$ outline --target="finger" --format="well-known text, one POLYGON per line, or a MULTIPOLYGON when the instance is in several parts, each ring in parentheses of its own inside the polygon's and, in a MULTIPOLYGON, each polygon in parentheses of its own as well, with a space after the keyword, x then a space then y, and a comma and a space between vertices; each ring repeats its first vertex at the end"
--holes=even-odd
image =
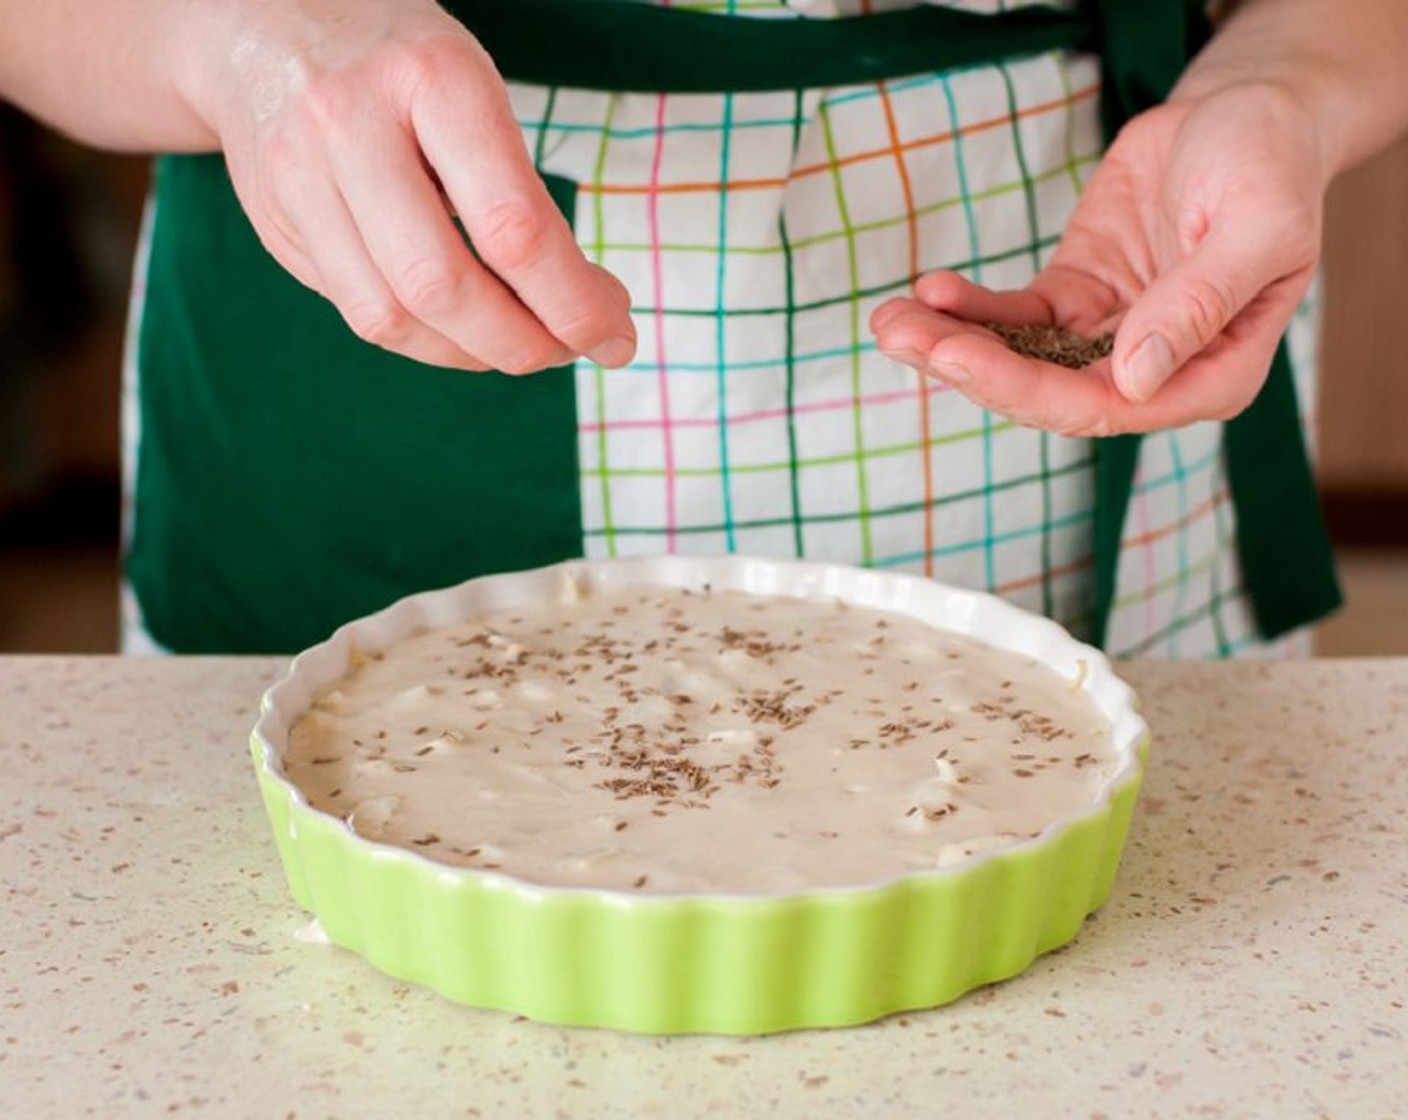
POLYGON ((1069 265, 1054 263, 1045 268, 1031 283, 1030 290, 1044 301, 1052 311, 1054 321, 1077 333, 1089 336, 1114 330, 1130 298, 1108 279, 1097 273, 1094 267, 1073 267, 1069 265))
POLYGON ((481 258, 559 340, 600 364, 615 367, 628 363, 635 353, 636 335, 629 313, 629 297, 621 283, 587 261, 529 158, 505 91, 489 60, 474 46, 477 55, 462 57, 459 65, 446 65, 443 80, 424 83, 412 109, 412 122, 422 150, 444 186, 481 258))
POLYGON ((1285 278, 1289 270, 1282 246, 1270 243, 1259 230, 1248 231, 1240 224, 1226 224, 1206 237, 1191 254, 1153 282, 1130 307, 1117 333, 1113 349, 1114 380, 1123 395, 1133 402, 1149 401, 1176 370, 1213 342, 1262 290, 1285 278))
POLYGON ((896 299, 877 309, 871 323, 878 348, 889 356, 920 369, 928 369, 930 352, 943 340, 959 333, 974 332, 993 337, 997 337, 981 326, 934 311, 914 300, 896 299))
POLYGON ((311 167, 282 177, 280 205, 286 222, 303 247, 312 273, 313 287, 332 302, 354 333, 370 343, 428 364, 479 371, 490 367, 482 360, 411 316, 394 296, 371 259, 350 214, 325 169, 311 167))
POLYGON ((914 307, 918 306, 914 300, 904 297, 894 297, 885 301, 873 310, 868 321, 871 332, 877 335, 894 316, 914 307))
POLYGON ((316 269, 309 258, 301 238, 282 213, 276 202, 260 193, 253 176, 246 176, 234 161, 229 161, 229 172, 233 188, 262 245, 279 264, 304 286, 324 296, 316 269))
POLYGON ((1051 312, 1045 301, 1038 298, 1034 302, 1028 292, 995 292, 972 283, 953 272, 927 273, 916 282, 916 298, 892 297, 881 304, 872 313, 869 321, 872 332, 878 332, 894 316, 909 308, 926 307, 976 321, 1029 322, 1050 323, 1051 312))
MULTIPOLYGON (((939 344, 954 338, 968 336, 992 342, 1004 350, 1008 350, 1008 343, 995 332, 982 324, 933 310, 913 300, 895 300, 877 311, 878 326, 875 331, 877 348, 888 356, 924 372, 934 374, 941 372, 933 369, 933 356, 939 344)), ((946 379, 955 384, 961 375, 956 374, 946 379)))
POLYGON ((267 216, 251 213, 250 217, 261 242, 265 248, 284 269, 303 285, 326 298, 317 270, 302 245, 279 225, 268 220, 267 216))
POLYGON ((926 306, 962 318, 982 322, 1029 325, 1048 325, 1059 323, 1081 334, 1091 335, 1112 329, 1121 301, 1115 290, 1090 272, 1061 265, 1051 265, 1036 276, 1028 287, 1017 290, 993 291, 952 272, 934 272, 923 277, 916 283, 916 295, 926 306))
POLYGON ((570 363, 576 354, 559 340, 496 278, 475 259, 452 222, 408 132, 389 118, 358 121, 357 134, 337 137, 328 154, 339 189, 372 262, 401 307, 443 337, 498 369, 516 375, 570 363))
POLYGON ((926 274, 917 281, 915 288, 917 299, 928 307, 965 319, 1020 324, 1049 324, 1054 321, 1052 309, 1047 300, 1033 290, 995 291, 974 283, 952 271, 939 271, 926 274))

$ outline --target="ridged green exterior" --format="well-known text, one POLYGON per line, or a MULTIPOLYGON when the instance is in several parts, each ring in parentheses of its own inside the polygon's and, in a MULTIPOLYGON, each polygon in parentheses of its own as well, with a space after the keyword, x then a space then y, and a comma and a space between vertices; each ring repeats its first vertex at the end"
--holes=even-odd
POLYGON ((1149 743, 1140 744, 1141 771, 1111 792, 1109 802, 1048 837, 946 872, 913 874, 876 889, 751 898, 659 897, 537 888, 470 871, 436 866, 407 852, 354 837, 342 823, 297 801, 291 787, 266 768, 257 737, 252 746, 261 789, 293 897, 317 917, 329 938, 394 977, 423 984, 463 1003, 515 1012, 542 1021, 653 1033, 759 1034, 798 1028, 858 1024, 898 1011, 939 1006, 982 984, 1016 975, 1041 954, 1068 942, 1110 894, 1139 788, 1149 743))

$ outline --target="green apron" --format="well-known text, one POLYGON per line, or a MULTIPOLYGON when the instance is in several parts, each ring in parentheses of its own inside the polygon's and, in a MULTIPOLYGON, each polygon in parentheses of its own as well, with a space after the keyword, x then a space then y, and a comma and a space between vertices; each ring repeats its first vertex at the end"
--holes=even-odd
MULTIPOLYGON (((269 651, 300 649, 343 622, 409 592, 486 573, 547 563, 580 554, 582 520, 577 487, 576 420, 570 368, 514 379, 430 369, 364 345, 349 333, 333 307, 292 280, 263 250, 238 205, 219 156, 169 156, 160 161, 140 346, 140 443, 135 477, 136 511, 127 569, 148 630, 159 643, 180 651, 269 651), (204 433, 249 433, 249 441, 183 438, 185 428, 204 433), (192 264, 223 261, 221 272, 192 264)), ((1066 48, 1100 50, 1104 75, 1102 110, 1107 132, 1162 99, 1206 31, 1189 5, 1181 2, 1108 4, 1076 15, 1034 8, 989 17, 930 7, 853 19, 800 21, 726 19, 615 0, 463 0, 448 7, 474 31, 510 80, 590 89, 670 92, 757 91, 864 82, 1066 48)), ((1283 342, 1264 390, 1249 410, 1226 426, 1226 465, 1238 518, 1238 553, 1259 629, 1269 639, 1324 615, 1340 602, 1283 342)), ((1097 445, 1094 634, 1102 639, 1113 599, 1119 547, 1141 440, 1125 435, 1097 445)), ((573 183, 547 178, 564 213, 573 213, 573 183)))

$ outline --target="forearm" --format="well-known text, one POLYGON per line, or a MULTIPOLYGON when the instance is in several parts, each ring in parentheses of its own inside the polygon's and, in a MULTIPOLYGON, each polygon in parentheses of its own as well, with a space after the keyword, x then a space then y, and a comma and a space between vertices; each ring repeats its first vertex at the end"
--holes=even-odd
POLYGON ((1171 100, 1201 98, 1231 86, 1255 81, 1278 87, 1295 99, 1314 123, 1323 157, 1323 170, 1326 180, 1380 149, 1408 127, 1408 83, 1401 72, 1408 53, 1408 3, 1398 0, 1241 0, 1206 49, 1195 59, 1174 91, 1171 100))
POLYGON ((99 4, 80 0, 0 0, 0 96, 89 145, 125 150, 209 150, 217 147, 217 135, 192 107, 185 88, 191 68, 199 64, 198 43, 211 41, 200 29, 209 27, 208 8, 196 0, 105 0, 99 4))

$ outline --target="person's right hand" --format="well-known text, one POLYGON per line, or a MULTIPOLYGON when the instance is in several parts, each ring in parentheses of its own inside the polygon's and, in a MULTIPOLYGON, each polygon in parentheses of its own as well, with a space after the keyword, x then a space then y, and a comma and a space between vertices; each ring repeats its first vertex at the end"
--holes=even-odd
POLYGON ((358 337, 434 366, 524 373, 564 364, 581 355, 613 368, 633 358, 636 337, 623 284, 584 257, 528 156, 503 83, 487 53, 463 27, 429 0, 299 0, 288 2, 209 0, 217 57, 202 60, 188 77, 190 102, 219 136, 235 189, 264 246, 296 278, 332 302, 358 337), (451 219, 458 216, 474 247, 472 253, 451 219))

